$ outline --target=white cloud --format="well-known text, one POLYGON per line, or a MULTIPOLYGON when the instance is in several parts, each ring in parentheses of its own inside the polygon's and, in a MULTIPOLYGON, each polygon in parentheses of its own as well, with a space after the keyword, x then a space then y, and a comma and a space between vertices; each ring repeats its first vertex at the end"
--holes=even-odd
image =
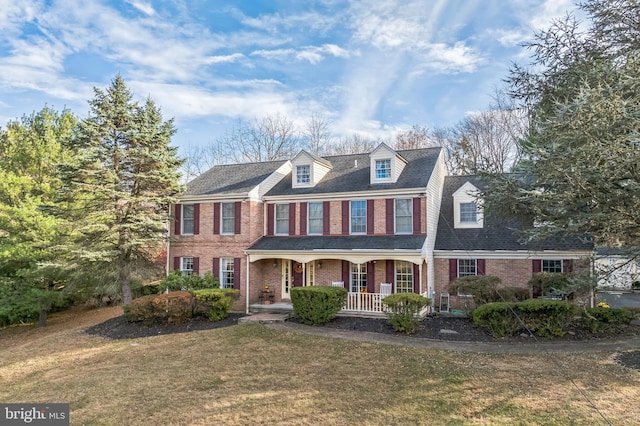
POLYGON ((139 1, 135 1, 127 0, 127 4, 128 3, 138 10, 146 14, 147 15, 152 16, 156 14, 156 13, 153 7, 149 2, 139 1))
POLYGON ((305 60, 313 64, 316 64, 322 61, 326 56, 330 56, 344 58, 348 58, 350 55, 348 51, 334 44, 326 44, 321 46, 307 46, 298 50, 291 48, 285 49, 263 50, 256 50, 249 55, 253 56, 257 56, 269 59, 284 61, 293 58, 300 60, 305 60))

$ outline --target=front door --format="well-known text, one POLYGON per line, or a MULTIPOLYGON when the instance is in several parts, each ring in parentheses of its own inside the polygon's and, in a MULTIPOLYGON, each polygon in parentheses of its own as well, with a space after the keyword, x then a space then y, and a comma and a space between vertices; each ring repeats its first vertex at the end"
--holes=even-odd
POLYGON ((294 287, 298 287, 303 286, 303 266, 301 263, 293 261, 293 265, 292 278, 293 276, 292 285, 294 287))

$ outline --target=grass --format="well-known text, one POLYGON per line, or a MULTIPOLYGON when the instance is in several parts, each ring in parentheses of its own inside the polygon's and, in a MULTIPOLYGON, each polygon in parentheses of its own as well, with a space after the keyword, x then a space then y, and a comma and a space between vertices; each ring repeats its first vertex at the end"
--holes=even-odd
POLYGON ((84 334, 81 330, 92 322, 99 322, 120 312, 118 308, 75 314, 71 320, 53 318, 48 329, 18 328, 0 330, 0 402, 70 402, 72 424, 136 425, 156 424, 223 425, 317 425, 438 424, 454 425, 481 424, 530 425, 607 424, 571 383, 572 378, 612 425, 635 424, 640 415, 640 372, 622 367, 611 361, 611 353, 581 353, 524 355, 468 353, 348 341, 273 330, 258 324, 247 324, 220 329, 146 338, 115 341, 84 334))

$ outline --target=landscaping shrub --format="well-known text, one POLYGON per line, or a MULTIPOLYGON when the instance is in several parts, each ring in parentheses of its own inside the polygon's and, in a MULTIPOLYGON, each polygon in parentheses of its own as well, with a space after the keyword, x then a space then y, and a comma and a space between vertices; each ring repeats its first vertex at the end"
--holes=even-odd
POLYGON ((475 276, 468 276, 457 278, 454 282, 450 284, 450 291, 454 294, 471 294, 476 305, 477 306, 497 301, 498 295, 497 290, 498 286, 501 282, 500 278, 493 276, 477 275, 475 276))
POLYGON ((233 301, 239 297, 239 290, 231 289, 202 289, 192 291, 196 301, 196 305, 194 312, 196 315, 201 314, 206 314, 211 321, 218 321, 227 317, 230 309, 233 305, 233 301))
POLYGON ((65 298, 60 291, 52 290, 46 290, 7 279, 0 281, 0 327, 27 322, 35 322, 40 317, 42 309, 47 313, 63 309, 69 306, 69 299, 65 298))
POLYGON ((586 308, 583 313, 582 318, 585 325, 592 333, 605 332, 617 332, 620 328, 629 324, 633 319, 633 314, 627 310, 607 307, 609 305, 604 305, 593 308, 586 308))
POLYGON ((491 302, 517 302, 526 300, 530 299, 530 293, 529 289, 525 288, 515 287, 504 287, 496 290, 496 298, 491 302))
POLYGON ((481 305, 473 312, 472 317, 474 323, 489 330, 494 337, 503 337, 513 335, 520 328, 520 324, 512 310, 515 304, 511 302, 495 302, 481 305))
POLYGON ((515 304, 516 310, 528 329, 536 335, 543 337, 558 337, 564 335, 567 327, 570 323, 575 313, 575 306, 571 303, 557 300, 531 299, 526 301, 520 302, 515 304))
POLYGON ((197 274, 187 275, 183 276, 181 271, 175 270, 169 273, 161 282, 158 287, 158 292, 161 293, 167 291, 190 290, 194 290, 212 288, 219 288, 219 280, 213 276, 212 272, 207 272, 201 276, 197 274))
POLYGON ((180 323, 193 316, 193 312, 195 305, 195 299, 192 293, 187 291, 179 291, 166 294, 144 296, 133 300, 125 311, 125 315, 129 321, 140 321, 149 326, 156 318, 165 319, 170 322, 180 323))
POLYGON ((397 293, 385 297, 381 300, 386 309, 388 321, 396 331, 412 334, 415 332, 420 320, 418 315, 420 311, 431 304, 431 300, 418 294, 412 293, 397 293))
POLYGON ((473 320, 475 324, 487 328, 494 337, 503 337, 515 334, 520 329, 525 327, 537 336, 546 337, 562 336, 570 323, 575 310, 575 306, 568 302, 543 299, 530 299, 520 302, 499 302, 486 304, 477 308, 473 314, 473 320))
POLYGON ((554 295, 560 297, 564 297, 569 286, 568 275, 561 273, 540 272, 534 274, 528 282, 534 296, 543 296, 554 295))
POLYGON ((311 286, 307 287, 295 287, 291 289, 291 298, 294 314, 303 324, 317 325, 324 324, 333 319, 346 303, 347 294, 347 290, 339 287, 319 286, 311 286))

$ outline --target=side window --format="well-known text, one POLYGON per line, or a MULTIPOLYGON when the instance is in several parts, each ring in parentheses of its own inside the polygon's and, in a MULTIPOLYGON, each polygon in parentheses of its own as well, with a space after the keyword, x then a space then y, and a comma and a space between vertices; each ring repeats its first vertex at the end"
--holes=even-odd
POLYGON ((412 215, 413 199, 395 199, 395 234, 409 234, 413 232, 413 213, 412 215))
POLYGON ((542 272, 558 273, 562 273, 563 271, 563 264, 562 260, 542 260, 542 272))
POLYGON ((182 206, 182 235, 194 235, 194 205, 189 205, 187 204, 182 206))
POLYGON ((194 258, 192 257, 182 257, 181 260, 181 271, 183 276, 189 276, 193 275, 194 271, 194 258))
POLYGON ((289 204, 275 204, 275 233, 279 235, 289 235, 289 204))
POLYGON ((477 263, 476 259, 458 259, 458 277, 471 276, 477 275, 477 263))
POLYGON ((234 258, 220 258, 220 269, 221 267, 220 275, 221 279, 220 280, 220 288, 234 288, 234 258))
POLYGON ((309 202, 308 205, 308 231, 307 231, 309 235, 321 235, 323 232, 323 203, 319 202, 309 202))
POLYGON ((221 203, 221 220, 222 224, 221 228, 223 234, 233 234, 235 229, 235 203, 221 203))
POLYGON ((350 234, 365 234, 367 231, 366 205, 366 201, 362 200, 363 201, 350 201, 350 234))

